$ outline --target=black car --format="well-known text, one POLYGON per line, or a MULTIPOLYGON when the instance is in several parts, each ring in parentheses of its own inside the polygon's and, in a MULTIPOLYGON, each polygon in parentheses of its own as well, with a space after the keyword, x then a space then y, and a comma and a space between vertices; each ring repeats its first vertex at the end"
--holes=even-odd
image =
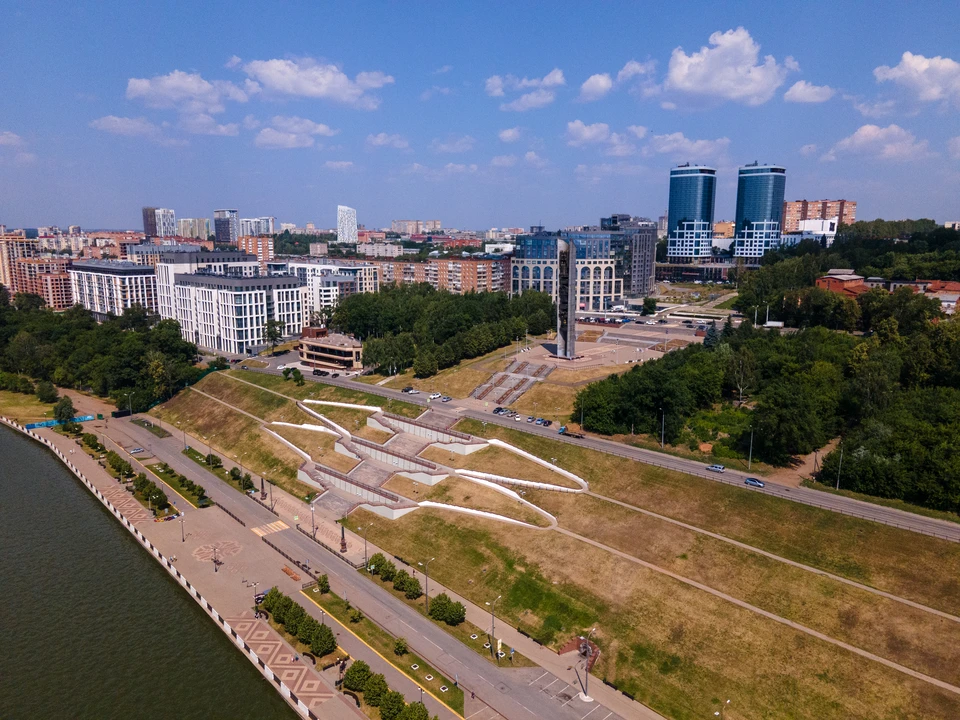
POLYGON ((659 321, 658 319, 658 324, 667 324, 668 322, 668 320, 664 319, 660 319, 659 321))
POLYGON ((339 373, 333 373, 329 376, 332 378, 336 378, 339 377, 339 373))

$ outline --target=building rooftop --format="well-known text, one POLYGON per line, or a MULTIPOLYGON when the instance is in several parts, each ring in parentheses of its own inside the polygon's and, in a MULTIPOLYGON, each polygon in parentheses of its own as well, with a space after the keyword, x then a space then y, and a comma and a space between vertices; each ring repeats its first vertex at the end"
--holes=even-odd
POLYGON ((130 261, 122 260, 100 259, 88 259, 84 260, 76 260, 71 263, 71 268, 76 270, 109 272, 120 274, 154 274, 154 267, 147 265, 141 265, 130 261))
POLYGON ((329 333, 326 328, 308 327, 304 327, 301 333, 301 339, 316 341, 324 345, 349 348, 361 348, 363 343, 351 336, 338 333, 329 333))
POLYGON ((266 286, 287 288, 292 287, 302 287, 304 283, 295 276, 290 275, 274 276, 262 276, 244 277, 235 275, 208 273, 178 273, 173 277, 176 284, 210 287, 229 290, 234 288, 253 289, 266 286))

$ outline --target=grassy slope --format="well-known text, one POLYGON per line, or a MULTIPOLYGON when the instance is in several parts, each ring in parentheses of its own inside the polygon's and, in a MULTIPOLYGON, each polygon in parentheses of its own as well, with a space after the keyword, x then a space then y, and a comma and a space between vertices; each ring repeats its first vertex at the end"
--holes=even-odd
POLYGON ((577 484, 565 477, 508 450, 496 447, 489 447, 466 456, 446 451, 438 448, 431 447, 420 453, 420 457, 449 467, 467 469, 521 479, 554 484, 565 487, 578 488, 577 484))
MULTIPOLYGON (((377 522, 368 533, 377 545, 407 559, 436 554, 430 575, 480 605, 502 593, 498 614, 556 647, 594 624, 603 653, 595 672, 671 718, 707 718, 720 696, 737 698, 736 717, 855 718, 948 718, 960 713, 960 698, 812 638, 576 540, 556 534, 511 527, 508 531, 491 522, 423 509, 392 523, 377 522)), ((375 517, 359 510, 349 519, 352 526, 369 522, 375 517)))
POLYGON ((22 423, 37 422, 52 418, 52 405, 40 402, 35 395, 29 395, 0 390, 0 415, 16 420, 22 423))
POLYGON ((780 499, 680 473, 670 471, 517 431, 466 419, 457 424, 459 429, 476 434, 498 437, 544 458, 557 457, 561 466, 590 481, 591 490, 718 533, 774 553, 949 612, 960 613, 960 544, 954 543, 780 499))

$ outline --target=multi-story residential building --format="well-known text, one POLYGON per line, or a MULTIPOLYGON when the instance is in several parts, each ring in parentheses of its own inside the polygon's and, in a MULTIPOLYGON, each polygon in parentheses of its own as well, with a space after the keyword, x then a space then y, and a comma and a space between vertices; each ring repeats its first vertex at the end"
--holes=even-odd
POLYGON ((70 277, 67 271, 70 263, 70 258, 21 257, 13 260, 12 265, 13 274, 12 291, 16 293, 26 293, 39 295, 47 306, 55 310, 64 310, 74 305, 71 289, 70 277))
POLYGON ((714 239, 733 239, 735 232, 735 221, 718 221, 713 223, 713 235, 714 239))
POLYGON ((824 247, 831 247, 836 236, 839 225, 839 218, 835 217, 824 220, 801 220, 797 231, 782 234, 781 241, 784 246, 795 245, 804 240, 812 240, 818 242, 824 247))
POLYGON ((77 235, 81 235, 82 233, 81 226, 77 225, 70 225, 68 228, 68 232, 67 234, 72 236, 77 235))
POLYGON ((322 242, 317 242, 315 243, 309 243, 309 256, 317 256, 319 257, 328 255, 328 243, 322 242))
POLYGON ((288 232, 292 233, 296 231, 297 227, 295 223, 280 223, 279 229, 281 233, 288 232))
POLYGON ((377 292, 380 286, 379 271, 375 264, 363 262, 324 262, 305 259, 290 260, 286 264, 287 272, 301 280, 306 287, 305 304, 307 316, 325 307, 335 307, 340 299, 356 293, 377 292))
POLYGON ((532 289, 550 294, 556 302, 558 298, 558 274, 560 265, 559 240, 572 243, 576 250, 577 310, 603 311, 621 303, 623 299, 623 279, 616 277, 615 269, 616 263, 611 246, 613 233, 594 231, 587 232, 565 231, 559 234, 539 232, 535 234, 519 237, 511 264, 511 276, 510 293, 516 294, 532 289))
POLYGON ((628 225, 622 227, 629 237, 630 260, 629 293, 634 296, 643 297, 651 295, 655 289, 655 268, 657 239, 657 225, 652 222, 648 222, 631 229, 628 225))
POLYGON ((234 209, 222 209, 214 211, 214 227, 216 242, 219 244, 236 244, 239 233, 238 210, 234 209))
POLYGON ((40 242, 38 238, 27 238, 25 231, 6 232, 0 235, 0 284, 7 288, 11 295, 17 292, 14 286, 14 274, 13 265, 14 261, 20 258, 37 257, 40 252, 40 242))
POLYGON ((165 208, 147 207, 143 207, 142 211, 144 234, 148 237, 172 237, 177 235, 177 224, 174 210, 165 208))
POLYGON ((703 166, 692 166, 688 163, 671 169, 669 195, 667 257, 674 261, 699 262, 711 258, 716 187, 716 169, 703 166))
POLYGON ((208 218, 181 218, 177 220, 177 235, 184 238, 194 238, 203 240, 207 240, 210 234, 210 222, 208 218))
POLYGON ((182 251, 162 253, 155 264, 157 291, 157 310, 161 318, 178 318, 175 300, 176 295, 175 290, 177 275, 199 274, 216 275, 240 278, 256 277, 261 269, 255 256, 233 251, 203 252, 198 248, 193 248, 193 252, 182 251))
POLYGON ((400 257, 403 253, 403 247, 397 244, 381 242, 367 242, 358 244, 358 253, 368 257, 400 257))
POLYGON ((786 169, 777 165, 763 165, 756 162, 739 168, 734 244, 734 256, 757 260, 770 250, 781 247, 782 217, 786 179, 786 169))
POLYGON ((238 249, 242 252, 256 256, 260 264, 262 270, 266 270, 267 263, 274 259, 274 241, 273 237, 267 236, 240 236, 237 241, 238 249))
POLYGON ((141 306, 151 314, 157 313, 156 279, 154 268, 149 265, 137 264, 131 261, 88 260, 72 262, 68 269, 74 301, 92 312, 98 321, 102 321, 111 316, 120 316, 127 309, 135 305, 141 306))
POLYGON ((281 321, 286 336, 299 335, 307 320, 303 284, 298 278, 290 276, 267 277, 263 276, 247 277, 209 273, 175 274, 174 291, 175 318, 180 322, 183 337, 204 348, 218 352, 241 354, 252 352, 265 346, 264 325, 268 319, 281 321))
POLYGON ((795 232, 800 231, 800 222, 807 220, 828 220, 837 216, 841 224, 848 225, 856 222, 856 214, 857 202, 843 199, 840 200, 819 200, 813 201, 801 200, 784 202, 782 214, 783 220, 783 232, 795 232))
POLYGON ((351 336, 328 332, 326 328, 314 327, 305 327, 301 334, 299 352, 301 363, 309 367, 348 370, 353 371, 362 369, 362 343, 351 336))
POLYGON ((346 206, 338 205, 337 210, 337 243, 356 244, 358 239, 357 214, 355 209, 346 206))
POLYGON ((375 260, 369 261, 379 267, 381 282, 401 284, 418 283, 427 283, 439 290, 444 290, 457 294, 472 292, 494 292, 506 290, 505 280, 509 271, 509 259, 504 257, 432 258, 425 262, 392 260, 375 260))
POLYGON ((385 232, 365 230, 358 230, 358 244, 386 242, 386 236, 385 232))
POLYGON ((239 219, 239 236, 273 235, 275 231, 275 217, 269 217, 251 218, 245 218, 239 219))

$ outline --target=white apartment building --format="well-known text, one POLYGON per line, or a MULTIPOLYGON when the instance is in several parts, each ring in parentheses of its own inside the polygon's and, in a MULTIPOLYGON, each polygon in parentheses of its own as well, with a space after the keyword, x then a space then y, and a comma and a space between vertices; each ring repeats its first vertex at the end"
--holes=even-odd
POLYGON ((92 312, 99 322, 111 316, 121 316, 126 309, 138 304, 152 314, 157 312, 156 276, 153 267, 124 261, 94 259, 74 262, 68 269, 74 301, 92 312))
POLYGON ((766 252, 779 248, 782 244, 782 240, 779 221, 755 221, 747 228, 741 231, 734 241, 734 257, 757 259, 762 258, 766 252))
POLYGON ((669 234, 667 242, 667 254, 668 260, 689 259, 693 262, 710 259, 713 254, 713 227, 711 222, 699 221, 692 222, 686 221, 678 224, 677 228, 669 234))
POLYGON ((291 260, 287 262, 287 271, 306 285, 306 312, 308 316, 323 307, 335 307, 340 298, 356 293, 375 292, 379 291, 379 268, 371 264, 352 262, 335 263, 328 261, 316 261, 305 258, 300 260, 291 260))
POLYGON ((196 248, 194 252, 184 251, 161 253, 155 264, 157 293, 157 310, 161 318, 177 318, 175 302, 175 285, 177 276, 198 273, 244 277, 254 277, 259 274, 260 265, 256 257, 239 252, 203 252, 196 248))
POLYGON ((400 257, 403 253, 403 248, 398 244, 378 242, 358 244, 359 253, 369 257, 400 257))
POLYGON ((338 205, 337 210, 337 243, 357 244, 358 238, 357 214, 355 209, 345 206, 338 205))
POLYGON ((283 323, 285 336, 299 335, 308 320, 305 308, 305 288, 299 279, 289 276, 264 277, 246 277, 197 273, 176 275, 174 287, 174 308, 184 338, 203 348, 218 352, 241 355, 258 350, 267 344, 264 337, 264 325, 269 318, 283 323))
POLYGON ((257 218, 243 218, 239 219, 239 236, 247 236, 270 235, 275 233, 275 217, 266 216, 257 218))
POLYGON ((211 233, 210 222, 209 218, 179 218, 177 221, 177 233, 180 237, 206 240, 211 233))

